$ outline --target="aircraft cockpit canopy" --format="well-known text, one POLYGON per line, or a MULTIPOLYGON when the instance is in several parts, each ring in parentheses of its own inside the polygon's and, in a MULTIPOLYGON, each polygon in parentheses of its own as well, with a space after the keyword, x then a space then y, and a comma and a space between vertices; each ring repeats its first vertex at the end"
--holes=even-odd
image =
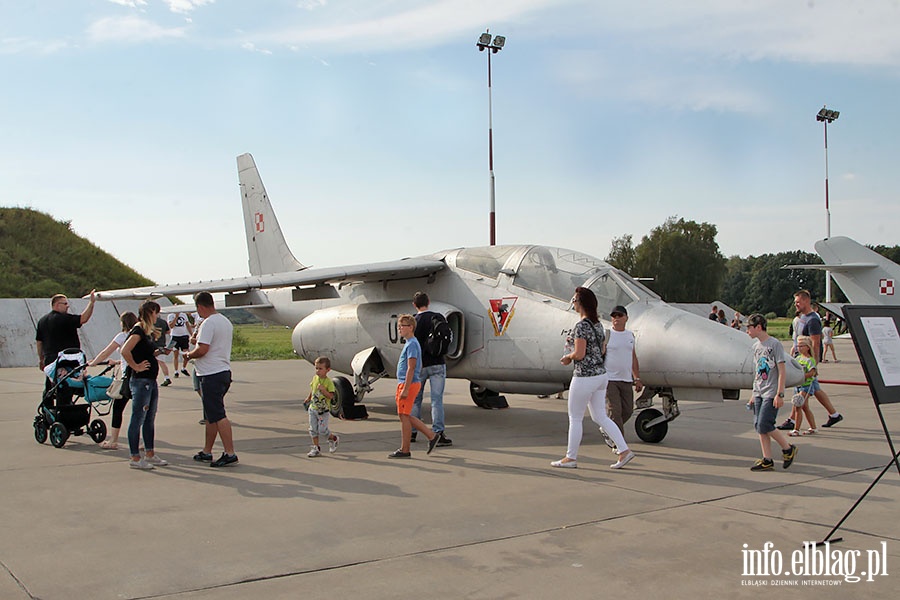
POLYGON ((594 275, 608 267, 607 263, 590 256, 569 250, 559 248, 540 246, 533 246, 524 255, 515 272, 514 282, 517 286, 567 302, 571 299, 574 289, 585 284, 594 275))
POLYGON ((604 261, 583 253, 561 248, 541 246, 491 246, 461 249, 455 257, 456 266, 465 270, 495 279, 503 272, 514 277, 515 286, 568 303, 576 287, 583 286, 590 288, 598 298, 598 309, 601 315, 607 315, 615 305, 625 305, 648 296, 658 298, 656 294, 629 276, 619 271, 604 261))
POLYGON ((455 259, 456 266, 467 271, 479 274, 493 279, 497 279, 506 262, 513 253, 521 247, 515 246, 490 246, 486 247, 466 248, 459 251, 455 259))

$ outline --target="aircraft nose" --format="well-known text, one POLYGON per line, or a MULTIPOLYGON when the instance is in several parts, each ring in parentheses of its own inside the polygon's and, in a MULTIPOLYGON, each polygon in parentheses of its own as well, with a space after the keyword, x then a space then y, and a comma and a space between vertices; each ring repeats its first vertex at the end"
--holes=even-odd
MULTIPOLYGON (((751 389, 754 376, 753 341, 746 333, 666 304, 650 305, 630 319, 628 326, 635 332, 636 346, 642 378, 650 384, 677 387, 695 387, 729 389, 751 389)), ((792 358, 786 362, 787 385, 797 385, 803 378, 802 368, 792 358)))

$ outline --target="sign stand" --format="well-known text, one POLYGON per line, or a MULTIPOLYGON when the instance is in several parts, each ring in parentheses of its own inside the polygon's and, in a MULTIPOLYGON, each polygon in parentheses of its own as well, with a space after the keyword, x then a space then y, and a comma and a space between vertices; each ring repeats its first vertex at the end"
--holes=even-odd
POLYGON ((890 460, 875 479, 847 512, 818 545, 828 542, 840 542, 843 538, 830 538, 894 464, 900 475, 900 455, 895 447, 881 409, 882 404, 900 403, 900 306, 867 306, 845 305, 842 310, 849 326, 856 351, 860 359, 891 454, 890 460))

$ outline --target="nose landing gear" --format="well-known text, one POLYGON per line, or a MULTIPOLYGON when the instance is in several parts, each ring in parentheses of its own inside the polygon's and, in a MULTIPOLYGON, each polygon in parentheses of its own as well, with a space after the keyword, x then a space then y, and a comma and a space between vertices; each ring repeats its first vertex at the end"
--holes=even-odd
POLYGON ((664 439, 668 431, 668 423, 676 418, 680 413, 676 399, 669 388, 646 388, 635 404, 636 408, 644 409, 637 416, 635 420, 635 432, 641 440, 648 443, 659 443, 664 439), (663 411, 651 408, 654 395, 659 395, 662 401, 663 411))

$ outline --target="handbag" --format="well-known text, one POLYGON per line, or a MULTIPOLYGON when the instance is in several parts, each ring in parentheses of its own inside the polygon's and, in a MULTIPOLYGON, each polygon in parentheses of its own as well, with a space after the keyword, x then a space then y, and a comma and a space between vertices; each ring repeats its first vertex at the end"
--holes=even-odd
POLYGON ((126 366, 123 374, 122 363, 118 363, 114 368, 112 382, 106 390, 106 394, 110 399, 117 400, 124 398, 131 399, 130 387, 131 369, 126 366))
POLYGON ((112 381, 106 390, 106 394, 110 399, 115 400, 121 399, 122 384, 121 363, 114 366, 112 381))

